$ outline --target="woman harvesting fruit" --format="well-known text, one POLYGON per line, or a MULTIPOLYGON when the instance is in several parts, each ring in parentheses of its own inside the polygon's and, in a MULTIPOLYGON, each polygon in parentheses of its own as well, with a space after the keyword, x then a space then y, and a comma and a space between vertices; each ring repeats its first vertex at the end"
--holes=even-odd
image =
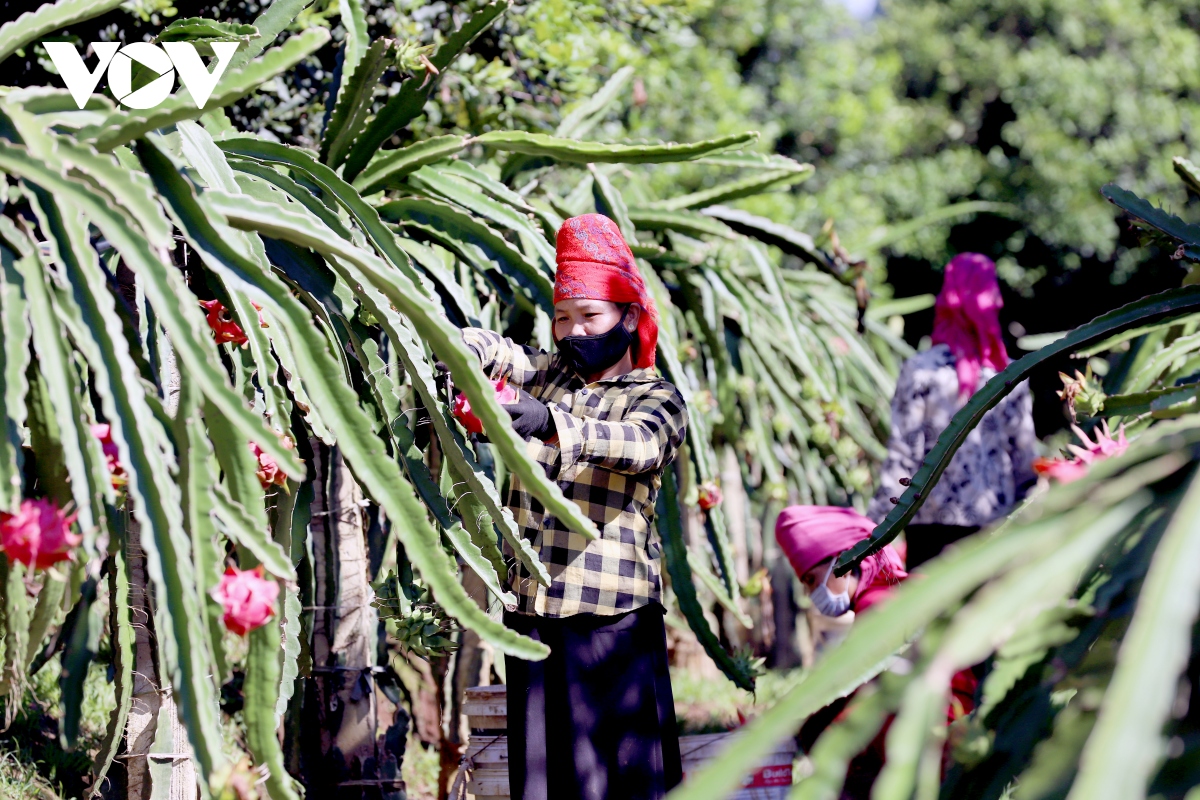
POLYGON ((687 409, 677 389, 654 372, 658 314, 629 248, 614 222, 599 214, 569 218, 557 233, 553 331, 556 353, 520 345, 490 330, 466 329, 462 337, 491 378, 517 393, 505 404, 516 430, 547 474, 598 525, 599 537, 589 542, 551 515, 513 478, 508 504, 520 529, 549 573, 549 586, 540 583, 517 561, 509 573, 519 606, 505 615, 508 626, 550 646, 551 656, 538 663, 506 658, 511 793, 514 800, 586 800, 660 798, 680 780, 681 767, 667 660, 660 573, 660 546, 651 524, 662 473, 674 459, 687 427, 687 409))
MULTIPOLYGON (((993 261, 979 253, 963 253, 946 265, 943 287, 936 301, 932 347, 908 359, 901 369, 892 403, 892 430, 878 490, 867 515, 879 523, 892 507, 892 497, 900 494, 953 416, 980 386, 1010 363, 1001 334, 999 311, 1003 305, 993 261)), ((943 548, 1010 512, 1036 481, 1033 465, 1036 441, 1028 383, 1021 382, 969 434, 905 532, 907 544, 907 566, 910 570, 938 554, 943 548)))

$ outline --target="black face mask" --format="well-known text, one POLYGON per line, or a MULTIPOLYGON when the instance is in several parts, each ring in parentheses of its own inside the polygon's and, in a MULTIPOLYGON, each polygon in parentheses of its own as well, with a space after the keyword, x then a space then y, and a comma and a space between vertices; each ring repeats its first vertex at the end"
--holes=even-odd
POLYGON ((586 377, 602 372, 620 361, 633 342, 633 333, 626 328, 624 314, 621 319, 609 332, 585 336, 565 336, 557 342, 559 351, 568 365, 581 376, 586 377))

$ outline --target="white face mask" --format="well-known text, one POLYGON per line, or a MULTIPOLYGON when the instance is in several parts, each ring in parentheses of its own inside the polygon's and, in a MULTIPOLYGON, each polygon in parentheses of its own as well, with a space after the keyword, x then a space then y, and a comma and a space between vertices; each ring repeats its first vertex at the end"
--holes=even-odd
POLYGON ((811 593, 810 598, 819 612, 825 616, 836 617, 843 615, 850 609, 851 602, 847 589, 836 595, 831 593, 826 584, 832 572, 833 563, 832 560, 820 585, 811 593))

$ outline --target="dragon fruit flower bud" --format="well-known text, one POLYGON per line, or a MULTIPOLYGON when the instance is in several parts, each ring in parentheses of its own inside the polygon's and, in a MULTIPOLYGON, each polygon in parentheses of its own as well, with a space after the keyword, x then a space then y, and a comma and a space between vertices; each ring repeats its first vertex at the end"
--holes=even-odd
POLYGON ((241 570, 230 565, 223 575, 218 586, 213 591, 213 596, 224 608, 224 626, 232 632, 244 636, 250 631, 261 626, 275 615, 274 607, 279 593, 279 585, 273 580, 265 579, 262 565, 250 570, 241 570))
POLYGON ((82 536, 71 532, 70 528, 76 518, 76 514, 68 514, 48 499, 28 499, 23 501, 15 514, 0 513, 0 548, 11 559, 34 569, 45 569, 56 563, 72 559, 72 549, 78 546, 82 540, 82 536))
MULTIPOLYGON (((482 421, 475 415, 465 394, 459 393, 455 398, 452 409, 453 414, 469 432, 479 434, 483 432, 482 421)), ((518 394, 516 390, 507 384, 507 377, 491 381, 495 392, 496 400, 503 405, 512 404, 518 401, 518 394)))
POLYGON ((1075 422, 1077 412, 1087 417, 1097 416, 1103 409, 1107 397, 1100 382, 1096 380, 1089 364, 1086 373, 1076 370, 1074 378, 1061 371, 1058 376, 1063 383, 1063 389, 1055 394, 1066 402, 1072 422, 1075 422))

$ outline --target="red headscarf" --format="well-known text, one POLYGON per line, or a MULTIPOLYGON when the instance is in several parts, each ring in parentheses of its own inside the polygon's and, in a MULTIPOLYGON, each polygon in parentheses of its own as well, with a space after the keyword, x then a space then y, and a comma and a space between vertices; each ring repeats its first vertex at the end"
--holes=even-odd
POLYGON ((936 302, 932 343, 948 345, 955 358, 960 400, 968 399, 978 387, 981 367, 986 365, 999 372, 1009 364, 1009 358, 1004 345, 999 320, 999 311, 1003 304, 993 261, 979 253, 962 253, 946 264, 943 287, 936 302))
MULTIPOLYGON (((798 575, 802 575, 827 558, 835 557, 869 536, 875 526, 873 522, 849 508, 828 506, 789 506, 781 512, 776 522, 775 532, 778 543, 798 575)), ((855 610, 860 611, 878 599, 878 589, 891 587, 908 577, 901 558, 892 545, 887 545, 879 552, 864 559, 859 566, 861 573, 853 601, 855 610)))
POLYGON ((631 251, 616 224, 601 214, 586 214, 567 219, 558 231, 556 243, 557 270, 555 280, 553 302, 565 299, 587 299, 638 304, 642 310, 637 332, 638 344, 634 366, 638 368, 654 367, 658 328, 658 316, 656 307, 646 288, 631 251))

